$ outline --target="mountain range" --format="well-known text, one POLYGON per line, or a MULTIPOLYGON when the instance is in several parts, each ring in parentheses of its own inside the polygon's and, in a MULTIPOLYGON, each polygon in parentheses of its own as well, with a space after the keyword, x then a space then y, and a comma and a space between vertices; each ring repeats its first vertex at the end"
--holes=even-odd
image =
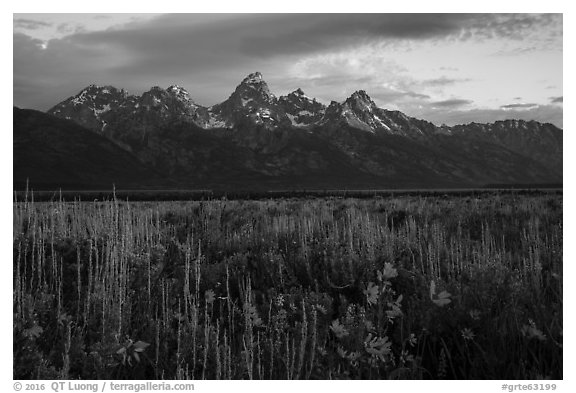
POLYGON ((276 97, 259 72, 247 76, 224 102, 208 107, 196 103, 186 89, 174 84, 168 88, 154 87, 139 96, 111 86, 90 85, 75 95, 57 104, 46 113, 14 108, 14 185, 18 188, 28 180, 38 188, 110 189, 113 183, 118 187, 146 188, 231 189, 352 189, 478 187, 488 184, 562 183, 562 130, 551 124, 533 121, 509 120, 486 124, 473 123, 449 127, 410 117, 401 112, 379 108, 364 90, 358 90, 343 102, 332 101, 328 106, 308 96, 299 88, 284 96, 276 97))

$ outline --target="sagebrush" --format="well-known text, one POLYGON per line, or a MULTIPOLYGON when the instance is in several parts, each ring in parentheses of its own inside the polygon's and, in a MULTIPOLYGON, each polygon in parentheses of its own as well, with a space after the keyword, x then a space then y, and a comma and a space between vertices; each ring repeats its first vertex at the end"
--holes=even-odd
POLYGON ((13 240, 14 292, 13 325, 14 379, 389 379, 509 379, 562 378, 562 194, 523 195, 496 194, 477 197, 414 197, 361 199, 331 198, 243 201, 133 202, 111 201, 38 203, 27 200, 14 202, 13 240))

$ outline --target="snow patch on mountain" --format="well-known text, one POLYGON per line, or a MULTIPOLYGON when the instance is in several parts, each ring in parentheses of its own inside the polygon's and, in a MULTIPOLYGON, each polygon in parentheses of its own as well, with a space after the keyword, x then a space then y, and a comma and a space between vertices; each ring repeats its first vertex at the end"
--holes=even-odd
POLYGON ((289 119, 291 122, 293 126, 297 126, 297 127, 302 125, 302 123, 300 123, 297 121, 295 116, 288 113, 286 115, 289 119))
POLYGON ((101 115, 99 114, 105 113, 111 110, 111 106, 110 104, 106 104, 100 109, 98 109, 94 108, 94 112, 96 116, 101 115))

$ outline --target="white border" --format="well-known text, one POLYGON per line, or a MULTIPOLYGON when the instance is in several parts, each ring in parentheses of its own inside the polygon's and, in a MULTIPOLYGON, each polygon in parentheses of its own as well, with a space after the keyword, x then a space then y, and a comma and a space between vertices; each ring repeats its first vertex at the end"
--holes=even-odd
MULTIPOLYGON (((484 0, 473 4, 460 0, 440 1, 379 1, 345 2, 298 0, 279 2, 252 0, 237 2, 229 0, 214 2, 143 2, 102 0, 94 3, 67 0, 54 2, 30 0, 23 2, 4 2, 2 6, 2 47, 13 53, 11 34, 13 13, 52 12, 78 12, 82 13, 105 12, 121 13, 126 12, 150 13, 163 12, 227 12, 231 13, 292 12, 297 13, 302 11, 315 13, 336 12, 350 13, 355 12, 490 12, 559 12, 564 13, 564 82, 564 107, 568 108, 564 117, 564 171, 564 224, 566 229, 563 242, 568 245, 564 251, 565 302, 564 341, 564 381, 557 381, 558 391, 576 391, 574 367, 574 339, 571 334, 574 330, 574 291, 570 281, 574 274, 574 220, 575 216, 573 175, 575 167, 574 155, 570 154, 574 147, 574 111, 570 103, 574 86, 574 21, 573 2, 557 0, 537 1, 533 0, 521 1, 484 0)), ((12 368, 11 324, 7 321, 12 311, 12 273, 10 231, 10 218, 12 214, 12 132, 12 114, 13 62, 4 57, 2 64, 3 91, 0 109, 6 126, 1 133, 2 165, 2 191, 0 195, 4 216, 0 243, 3 260, 1 273, 3 278, 0 301, 2 313, 7 319, 1 327, 2 337, 6 339, 2 354, 1 370, 3 391, 13 391, 12 368)), ((197 381, 196 391, 214 390, 268 392, 273 389, 277 392, 291 392, 295 389, 328 389, 332 392, 350 392, 353 388, 371 392, 381 389, 404 389, 423 391, 438 390, 452 392, 482 393, 502 391, 500 381, 406 381, 341 381, 337 383, 328 381, 302 382, 269 381, 254 383, 239 381, 217 382, 197 381)), ((514 385, 523 381, 513 381, 514 385)))

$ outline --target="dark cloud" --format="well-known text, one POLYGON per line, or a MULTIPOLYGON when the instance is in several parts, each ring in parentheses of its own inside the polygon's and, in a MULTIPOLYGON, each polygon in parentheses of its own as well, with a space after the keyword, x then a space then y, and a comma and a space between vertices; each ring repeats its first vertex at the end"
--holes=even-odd
POLYGON ((465 99, 449 99, 445 100, 433 102, 430 104, 434 107, 440 107, 445 108, 454 107, 458 107, 471 104, 473 101, 465 99))
POLYGON ((13 20, 14 28, 17 28, 30 30, 34 30, 45 27, 49 27, 52 26, 52 23, 22 18, 18 18, 13 20))
POLYGON ((518 15, 514 14, 298 14, 298 16, 290 15, 282 15, 272 19, 265 17, 255 17, 254 21, 262 30, 263 34, 256 34, 243 41, 243 50, 247 53, 259 56, 266 56, 279 50, 283 53, 305 53, 352 45, 360 42, 385 41, 389 43, 404 39, 416 40, 437 39, 456 39, 461 40, 510 38, 520 40, 537 27, 542 27, 548 30, 562 26, 562 14, 533 15, 523 14, 518 15))
POLYGON ((488 38, 486 39, 501 37, 505 37, 520 40, 524 39, 527 33, 534 32, 536 29, 547 28, 547 33, 553 35, 562 34, 563 15, 558 13, 549 13, 545 14, 476 14, 477 16, 469 27, 477 37, 488 38))
POLYGON ((266 34, 255 34, 244 38, 242 47, 243 51, 252 55, 265 56, 273 52, 282 51, 282 53, 307 53, 352 45, 359 42, 368 42, 385 39, 425 39, 442 37, 459 33, 465 24, 473 17, 469 15, 444 14, 304 14, 302 15, 280 15, 274 18, 255 17, 254 21, 266 34))
POLYGON ((500 106, 500 108, 505 110, 514 109, 523 109, 534 108, 538 106, 538 104, 534 103, 519 103, 517 104, 509 104, 500 106))
MULTIPOLYGON (((101 61, 99 73, 108 76, 111 84, 120 81, 129 89, 138 90, 153 84, 163 85, 176 82, 180 84, 192 83, 191 88, 198 87, 208 92, 208 100, 224 99, 221 90, 215 92, 218 96, 210 95, 215 91, 209 89, 209 80, 216 81, 220 84, 227 84, 229 90, 247 74, 256 70, 266 71, 266 62, 252 58, 241 51, 241 42, 243 37, 259 28, 246 20, 250 18, 243 16, 233 17, 229 15, 168 15, 153 20, 147 23, 138 22, 126 26, 126 28, 70 35, 60 40, 49 41, 47 50, 51 52, 68 51, 74 48, 93 48, 109 60, 101 61)), ((73 73, 81 72, 84 59, 75 56, 71 61, 77 63, 73 73)))
POLYGON ((563 103, 563 96, 558 96, 560 97, 550 97, 551 103, 563 103))
POLYGON ((148 61, 158 62, 169 57, 176 61, 184 57, 189 61, 193 54, 197 63, 201 57, 212 64, 214 56, 225 61, 237 60, 239 56, 267 58, 328 51, 383 39, 420 39, 437 38, 459 33, 474 17, 473 15, 455 14, 285 14, 197 15, 178 14, 164 15, 143 23, 135 23, 125 28, 78 35, 70 38, 75 42, 87 45, 118 45, 148 61))
POLYGON ((104 53, 98 48, 83 47, 71 45, 64 40, 54 40, 44 49, 42 40, 34 39, 24 34, 17 33, 13 35, 14 86, 14 105, 28 108, 47 109, 61 100, 77 92, 83 87, 91 83, 98 83, 105 84, 107 79, 106 72, 106 65, 110 62, 109 53, 104 53))

